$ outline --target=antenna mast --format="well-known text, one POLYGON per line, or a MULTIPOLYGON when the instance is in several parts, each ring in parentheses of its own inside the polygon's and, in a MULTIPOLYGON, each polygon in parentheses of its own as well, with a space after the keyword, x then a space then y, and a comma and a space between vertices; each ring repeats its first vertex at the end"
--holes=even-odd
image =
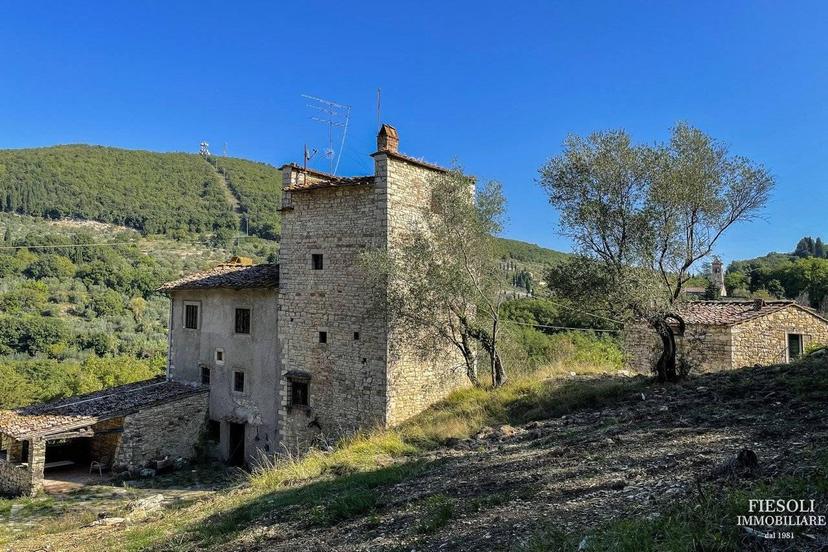
POLYGON ((381 88, 377 88, 376 99, 377 126, 378 130, 381 126, 381 88))
POLYGON ((304 94, 301 96, 316 103, 307 104, 307 107, 320 111, 321 115, 311 117, 312 120, 322 123, 328 126, 328 146, 325 151, 325 155, 329 161, 329 172, 334 175, 336 174, 344 147, 350 118, 351 106, 337 103, 333 101, 304 94), (343 128, 339 152, 335 152, 333 145, 334 135, 334 128, 343 128))

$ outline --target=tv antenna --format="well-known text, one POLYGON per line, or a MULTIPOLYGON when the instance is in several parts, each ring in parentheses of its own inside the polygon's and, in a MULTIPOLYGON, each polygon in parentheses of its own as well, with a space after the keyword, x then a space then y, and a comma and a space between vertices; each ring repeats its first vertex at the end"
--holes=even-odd
POLYGON ((205 157, 205 158, 210 156, 209 148, 209 144, 205 141, 202 141, 200 144, 199 152, 201 156, 205 157))
POLYGON ((305 94, 301 96, 315 103, 307 103, 307 107, 317 110, 321 115, 311 117, 312 120, 325 124, 328 128, 328 146, 325 150, 325 156, 329 161, 329 171, 333 176, 337 172, 345 142, 350 118, 351 106, 342 104, 329 100, 305 94), (334 128, 342 128, 342 133, 339 152, 334 151, 334 128))

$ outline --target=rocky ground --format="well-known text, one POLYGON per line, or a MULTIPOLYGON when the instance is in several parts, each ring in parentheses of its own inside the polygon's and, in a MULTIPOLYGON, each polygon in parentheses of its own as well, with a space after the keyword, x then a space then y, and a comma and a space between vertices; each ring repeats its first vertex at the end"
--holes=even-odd
MULTIPOLYGON (((679 500, 690 500, 725 485, 736 485, 808 470, 818 447, 828 447, 828 398, 825 387, 813 388, 811 366, 755 369, 734 374, 703 375, 679 386, 651 386, 611 408, 591 410, 518 427, 489 428, 474 438, 430 454, 421 473, 383 491, 379 507, 371 514, 324 528, 315 525, 307 512, 276 511, 255 523, 222 549, 230 550, 418 550, 514 550, 542 529, 554 529, 586 536, 590 529, 615 519, 639 516, 655 516, 679 500), (754 451, 759 464, 753 467, 749 453, 736 461, 743 449, 754 451), (440 528, 440 503, 447 521, 440 528)), ((792 550, 828 550, 828 536, 823 532, 796 544, 792 550)), ((772 544, 755 542, 756 536, 745 533, 746 547, 770 548, 772 544)), ((823 364, 820 379, 825 382, 828 372, 823 364)))
MULTIPOLYGON (((486 428, 477 435, 406 461, 415 468, 390 482, 372 487, 370 496, 344 495, 314 482, 290 492, 322 496, 320 500, 279 502, 280 491, 258 499, 263 506, 249 516, 234 516, 228 511, 217 512, 194 529, 215 526, 225 543, 208 549, 226 551, 417 551, 520 550, 532 540, 533 550, 578 549, 549 547, 537 536, 551 531, 574 536, 576 543, 619 519, 655 519, 676 504, 703 504, 702 497, 715 497, 724 489, 745 489, 792 474, 806 479, 817 470, 817 459, 828 451, 828 363, 820 362, 697 376, 679 385, 644 385, 607 407, 585 408, 568 415, 522 425, 486 428)), ((792 542, 769 541, 743 530, 740 550, 828 550, 828 534, 824 527, 792 542)), ((84 548, 96 536, 112 535, 116 527, 90 527, 50 540, 49 550, 61 550, 60 544, 77 543, 66 549, 84 548)), ((185 552, 206 549, 189 527, 183 527, 156 550, 185 552)), ((687 551, 732 550, 688 542, 687 551)), ((37 550, 38 542, 17 542, 11 550, 37 550)), ((392 459, 371 476, 401 468, 392 459)), ((826 514, 828 491, 822 488, 820 513, 826 514)), ((723 519, 720 524, 734 527, 737 520, 723 519)), ((582 549, 590 550, 588 537, 582 549)))

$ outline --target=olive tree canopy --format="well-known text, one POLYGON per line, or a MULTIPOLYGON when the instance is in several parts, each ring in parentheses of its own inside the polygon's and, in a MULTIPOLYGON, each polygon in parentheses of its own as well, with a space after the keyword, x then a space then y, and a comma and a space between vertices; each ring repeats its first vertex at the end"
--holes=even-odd
POLYGON ((617 316, 647 320, 663 340, 664 350, 654 370, 660 380, 676 380, 679 375, 676 364, 675 332, 683 333, 684 323, 676 308, 682 297, 683 286, 691 278, 694 265, 709 255, 722 235, 735 223, 755 218, 767 201, 774 182, 767 170, 745 158, 730 154, 727 147, 693 127, 680 123, 673 129, 669 143, 636 146, 625 131, 598 132, 585 137, 571 136, 565 141, 563 153, 549 160, 540 170, 541 184, 548 193, 551 204, 559 210, 561 232, 572 239, 581 257, 552 275, 551 285, 560 291, 605 302, 617 316))

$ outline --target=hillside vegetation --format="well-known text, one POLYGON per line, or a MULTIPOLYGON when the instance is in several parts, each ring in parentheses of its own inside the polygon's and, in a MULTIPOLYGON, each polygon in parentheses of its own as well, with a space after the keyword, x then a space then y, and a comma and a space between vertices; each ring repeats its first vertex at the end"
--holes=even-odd
MULTIPOLYGON (((66 145, 43 148, 12 150, 0 150, 0 206, 3 211, 49 218, 79 218, 115 224, 135 229, 146 235, 159 234, 178 236, 219 232, 231 237, 239 228, 239 218, 225 194, 224 183, 214 168, 199 155, 182 153, 161 153, 82 145, 66 145)), ((267 165, 238 159, 222 159, 219 164, 226 169, 244 210, 259 214, 250 227, 253 234, 272 239, 278 232, 273 206, 280 198, 281 178, 278 170, 267 165)))
POLYGON ((249 219, 249 228, 242 228, 251 234, 265 239, 278 240, 280 236, 280 219, 278 210, 281 206, 281 173, 273 167, 267 164, 232 158, 222 157, 213 157, 209 159, 225 178, 228 185, 236 197, 243 212, 249 219))
POLYGON ((232 254, 244 254, 262 262, 275 255, 275 243, 256 239, 242 240, 238 246, 226 249, 164 238, 146 238, 132 230, 100 224, 66 221, 46 221, 23 216, 0 214, 0 402, 0 408, 14 407, 153 377, 163 369, 167 347, 168 299, 155 291, 162 282, 223 262, 232 254))
POLYGON ((734 261, 728 266, 725 282, 729 295, 737 297, 750 297, 788 299, 793 299, 824 312, 828 312, 828 262, 821 239, 802 238, 793 253, 770 253, 765 256, 752 259, 734 261))

